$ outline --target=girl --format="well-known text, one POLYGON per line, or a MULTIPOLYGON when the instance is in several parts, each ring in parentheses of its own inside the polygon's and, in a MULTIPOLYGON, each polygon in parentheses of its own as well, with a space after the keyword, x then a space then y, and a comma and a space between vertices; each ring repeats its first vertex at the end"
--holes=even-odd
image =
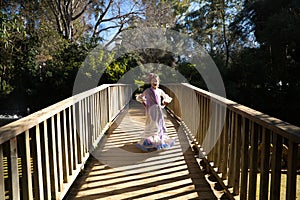
POLYGON ((161 102, 164 106, 172 101, 172 98, 167 95, 163 90, 159 88, 159 78, 156 74, 150 73, 148 77, 148 81, 151 85, 151 87, 146 89, 144 92, 136 97, 137 101, 143 104, 146 110, 146 126, 144 132, 142 133, 140 141, 138 142, 136 146, 141 149, 145 151, 157 150, 158 149, 168 148, 174 145, 175 140, 170 138, 166 132, 166 129, 162 109, 161 102), (161 96, 163 99, 161 101, 161 96))

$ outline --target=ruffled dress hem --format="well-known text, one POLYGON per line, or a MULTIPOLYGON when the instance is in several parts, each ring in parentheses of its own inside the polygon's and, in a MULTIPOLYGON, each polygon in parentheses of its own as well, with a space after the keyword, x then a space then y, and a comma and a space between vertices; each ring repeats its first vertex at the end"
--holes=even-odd
POLYGON ((168 137, 168 138, 161 140, 163 139, 158 139, 152 136, 148 138, 145 138, 139 141, 136 145, 136 147, 146 152, 165 149, 171 148, 175 144, 175 140, 168 137))

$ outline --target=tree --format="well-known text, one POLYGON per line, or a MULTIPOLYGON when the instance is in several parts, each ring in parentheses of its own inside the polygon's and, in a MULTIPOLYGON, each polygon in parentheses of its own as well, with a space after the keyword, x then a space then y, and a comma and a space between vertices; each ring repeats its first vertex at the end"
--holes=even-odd
MULTIPOLYGON (((244 55, 235 57, 235 69, 240 68, 245 71, 234 72, 231 74, 239 74, 239 78, 235 82, 237 85, 241 76, 247 75, 249 79, 245 80, 247 88, 240 87, 240 94, 248 92, 247 96, 251 93, 255 94, 256 98, 251 100, 251 105, 254 105, 254 108, 285 120, 299 124, 294 118, 299 111, 299 103, 300 97, 299 93, 300 89, 300 80, 298 74, 300 74, 300 63, 299 59, 300 55, 299 50, 300 41, 298 36, 300 33, 300 9, 298 2, 290 0, 278 0, 272 1, 269 0, 265 1, 244 1, 244 8, 236 17, 230 28, 240 39, 246 47, 250 38, 257 43, 250 49, 241 49, 234 55, 244 55), (250 75, 249 71, 255 72, 250 75)), ((249 105, 249 98, 244 95, 239 95, 239 99, 243 96, 249 105)))
POLYGON ((138 1, 132 0, 125 1, 117 0, 111 0, 107 1, 101 0, 68 0, 63 2, 59 0, 48 0, 43 3, 45 7, 49 7, 51 12, 47 12, 47 9, 44 9, 45 14, 50 22, 56 27, 58 33, 62 35, 64 38, 74 42, 78 41, 83 37, 88 34, 90 38, 91 43, 95 45, 100 41, 104 41, 104 32, 112 31, 113 38, 128 27, 125 25, 131 20, 144 13, 140 8, 138 1), (123 9, 124 6, 127 9, 123 9))
POLYGON ((109 45, 113 39, 127 29, 143 25, 156 26, 157 19, 161 19, 159 27, 172 28, 176 24, 179 17, 188 7, 188 0, 178 2, 174 0, 160 1, 150 1, 129 0, 125 1, 117 0, 91 0, 87 1, 79 0, 27 0, 21 1, 14 0, 10 1, 1 1, 1 24, 1 58, 0 65, 1 87, 11 98, 2 106, 7 107, 11 99, 15 99, 21 102, 12 102, 16 104, 32 104, 35 110, 69 96, 77 73, 85 59, 92 59, 85 74, 92 79, 99 76, 101 69, 96 68, 102 64, 108 69, 105 73, 108 81, 114 82, 132 67, 142 63, 155 61, 166 64, 173 63, 173 55, 165 51, 165 56, 160 55, 154 59, 150 52, 160 53, 159 50, 145 50, 132 55, 127 55, 123 58, 117 59, 113 58, 113 52, 109 57, 106 63, 102 63, 101 52, 94 58, 87 56, 89 51, 99 44, 109 45), (44 93, 47 87, 47 94, 44 93))
POLYGON ((0 14, 0 43, 1 57, 6 58, 7 59, 1 59, 0 64, 0 94, 7 94, 11 92, 13 88, 10 82, 11 73, 13 69, 13 57, 17 57, 20 52, 20 47, 15 43, 17 43, 24 38, 26 33, 20 17, 15 14, 9 14, 6 10, 2 8, 0 14))
POLYGON ((240 1, 217 0, 207 1, 198 0, 194 2, 196 9, 192 10, 186 16, 182 28, 186 29, 187 33, 189 34, 207 50, 212 57, 219 56, 223 57, 225 68, 229 67, 230 56, 230 52, 237 47, 238 43, 238 39, 229 28, 229 26, 233 21, 236 14, 242 9, 240 1))

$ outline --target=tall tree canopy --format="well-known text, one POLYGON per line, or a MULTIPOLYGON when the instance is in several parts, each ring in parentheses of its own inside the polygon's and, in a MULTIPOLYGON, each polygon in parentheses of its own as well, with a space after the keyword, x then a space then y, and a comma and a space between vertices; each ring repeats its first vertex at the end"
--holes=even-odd
MULTIPOLYGON (((89 55, 90 51, 99 44, 108 45, 117 37, 122 37, 123 31, 137 27, 158 27, 172 29, 187 34, 206 49, 217 65, 223 77, 228 97, 243 104, 293 122, 293 113, 297 114, 300 110, 299 102, 300 98, 300 38, 300 16, 299 1, 290 0, 159 0, 37 0, 1 0, 0 5, 0 48, 1 52, 0 67, 0 99, 2 107, 7 108, 8 102, 14 105, 21 103, 13 101, 22 99, 22 105, 12 109, 19 110, 29 105, 38 109, 70 95, 76 74, 82 63, 89 55)), ((144 49, 107 63, 104 75, 100 81, 109 82, 115 82, 131 68, 151 61, 174 67, 194 85, 205 88, 205 83, 201 80, 201 76, 190 62, 187 55, 175 55, 155 49, 144 49)), ((99 71, 96 66, 102 62, 99 51, 99 56, 90 67, 92 71, 91 76, 96 76, 99 71)))

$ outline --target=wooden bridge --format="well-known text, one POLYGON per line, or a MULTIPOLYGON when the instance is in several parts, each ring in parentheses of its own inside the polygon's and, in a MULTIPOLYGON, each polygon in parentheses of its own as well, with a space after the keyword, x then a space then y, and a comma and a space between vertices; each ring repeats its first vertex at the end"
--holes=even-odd
POLYGON ((299 152, 300 136, 300 128, 287 123, 187 84, 165 85, 163 89, 175 100, 167 107, 165 115, 169 135, 176 139, 176 145, 168 150, 145 153, 138 150, 134 145, 143 129, 145 118, 143 108, 132 99, 131 85, 114 84, 103 85, 67 99, 0 128, 0 199, 193 199, 216 199, 220 198, 237 199, 293 199, 300 198, 299 152))

